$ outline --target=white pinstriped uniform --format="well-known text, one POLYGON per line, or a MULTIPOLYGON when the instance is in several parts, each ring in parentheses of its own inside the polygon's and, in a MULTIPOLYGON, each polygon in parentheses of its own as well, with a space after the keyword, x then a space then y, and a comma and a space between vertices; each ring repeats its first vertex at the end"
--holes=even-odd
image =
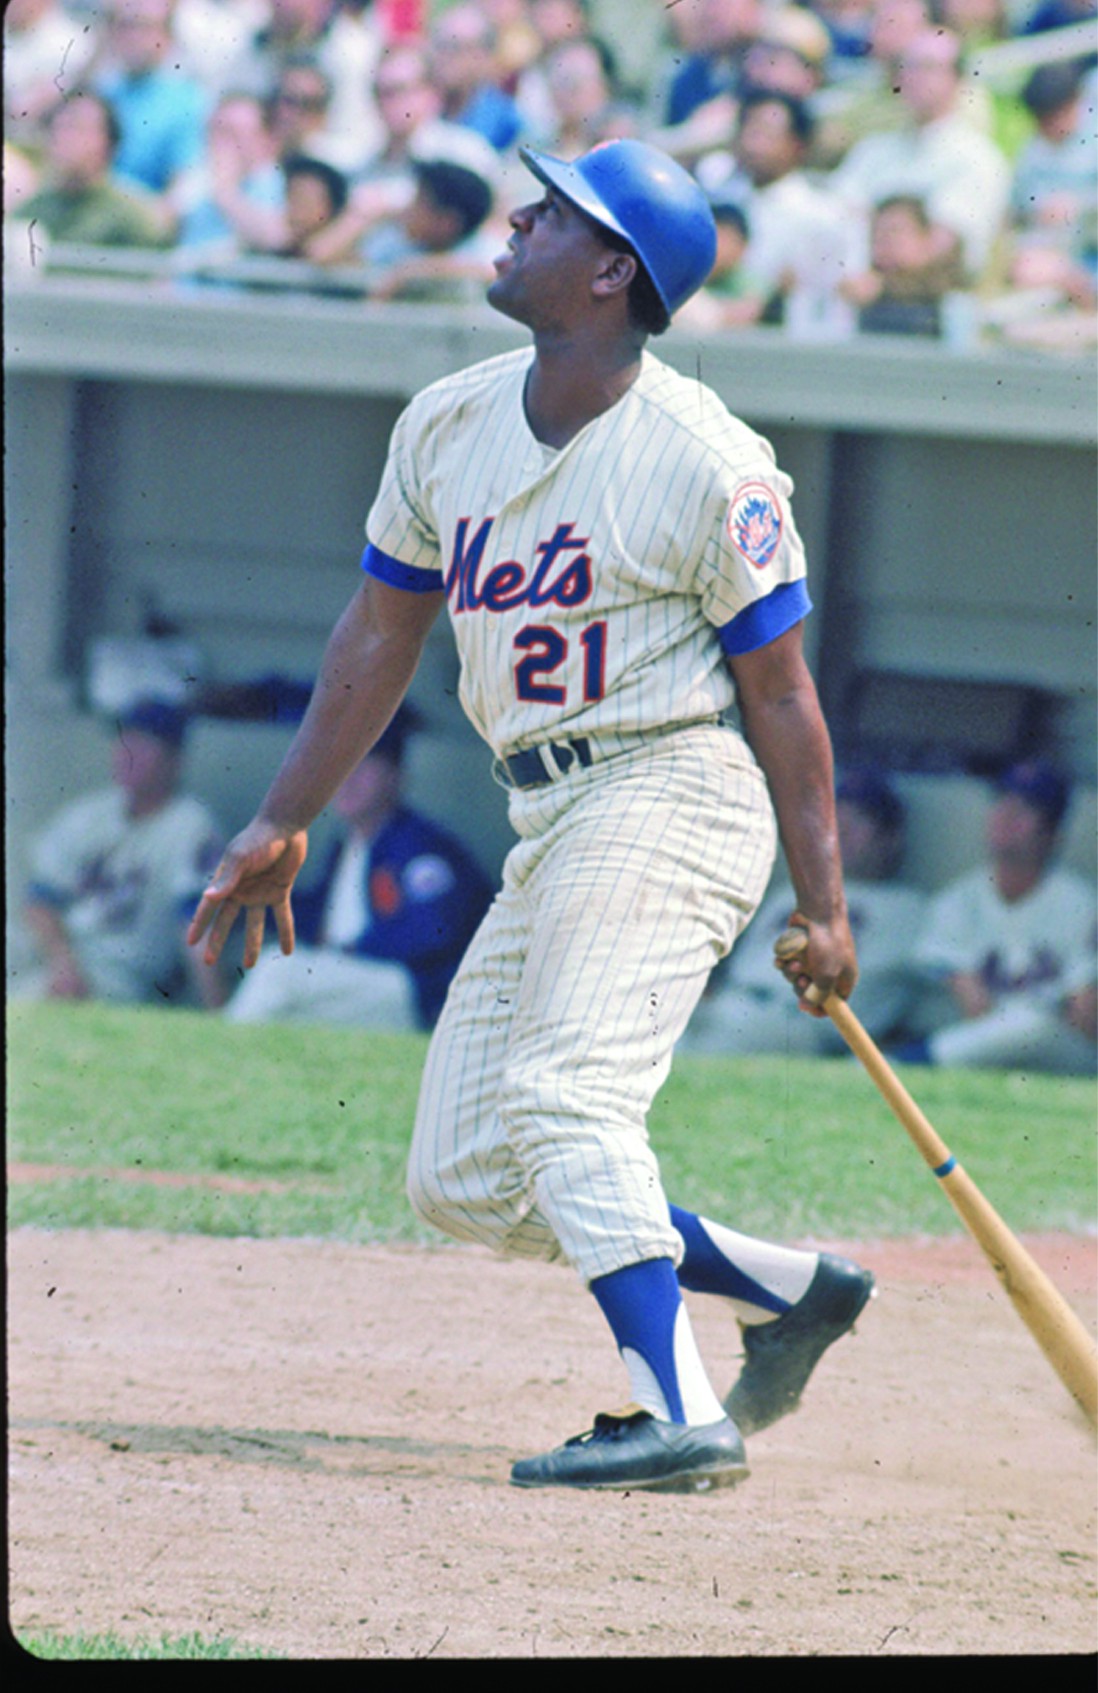
POLYGON ((714 962, 726 953, 764 893, 775 853, 775 823, 764 779, 741 736, 717 720, 735 697, 724 655, 766 644, 808 611, 803 550, 788 506, 792 483, 776 467, 771 449, 699 382, 679 376, 647 352, 632 389, 559 451, 545 449, 530 432, 522 405, 529 350, 490 360, 433 385, 412 401, 396 425, 383 481, 367 522, 366 570, 410 592, 445 589, 461 662, 461 702, 496 756, 585 737, 594 759, 543 786, 513 791, 509 813, 519 838, 506 863, 502 889, 455 980, 428 1055, 410 1161, 409 1192, 417 1211, 449 1232, 517 1254, 567 1258, 587 1281, 652 1256, 681 1257, 645 1128, 646 1113, 714 962))

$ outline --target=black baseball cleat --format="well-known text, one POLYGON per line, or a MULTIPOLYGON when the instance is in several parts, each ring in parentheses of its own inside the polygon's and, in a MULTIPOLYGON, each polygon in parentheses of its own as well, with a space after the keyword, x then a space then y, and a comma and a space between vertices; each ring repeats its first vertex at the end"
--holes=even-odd
POLYGON ((745 1360, 741 1374, 723 1403, 726 1411, 744 1435, 755 1433, 796 1409, 812 1371, 828 1347, 853 1328, 856 1320, 875 1290, 873 1275, 851 1261, 821 1252, 815 1275, 805 1294, 794 1306, 773 1321, 742 1326, 745 1360))
POLYGON ((523 1487, 559 1486, 580 1489, 606 1489, 693 1493, 737 1484, 749 1474, 743 1444, 738 1428, 728 1419, 700 1427, 661 1422, 639 1407, 633 1405, 620 1412, 597 1414, 592 1430, 572 1438, 549 1453, 516 1462, 511 1471, 511 1483, 523 1487))

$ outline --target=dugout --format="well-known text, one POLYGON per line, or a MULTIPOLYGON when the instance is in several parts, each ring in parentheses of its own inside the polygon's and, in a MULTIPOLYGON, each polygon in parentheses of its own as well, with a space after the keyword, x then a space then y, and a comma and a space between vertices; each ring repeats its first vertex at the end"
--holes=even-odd
MULTIPOLYGON (((206 678, 231 682, 273 670, 307 676, 356 581, 363 526, 394 419, 406 399, 434 377, 524 342, 523 332, 482 307, 430 308, 152 284, 116 277, 23 274, 9 277, 5 297, 5 433, 8 663, 6 740, 9 911, 17 915, 27 838, 61 802, 103 780, 102 727, 89 713, 90 660, 95 643, 171 625, 197 653, 206 678)), ((653 346, 663 359, 705 380, 770 440, 796 482, 795 509, 809 552, 815 613, 809 621, 810 656, 840 754, 857 757, 888 724, 893 754, 912 803, 911 876, 929 886, 944 878, 947 856, 962 857, 983 800, 982 773, 1001 747, 1038 743, 1066 760, 1081 787, 1067 843, 1071 861, 1094 873, 1096 531, 1094 494, 1098 388, 1093 362, 1020 351, 960 352, 873 336, 852 344, 798 343, 773 330, 702 340, 675 330, 653 346)), ((441 619, 412 693, 428 724, 410 763, 410 796, 459 829, 493 872, 508 844, 504 796, 456 702, 456 655, 441 619)), ((192 780, 234 828, 265 784, 283 726, 217 723, 200 723, 191 751, 192 780)))

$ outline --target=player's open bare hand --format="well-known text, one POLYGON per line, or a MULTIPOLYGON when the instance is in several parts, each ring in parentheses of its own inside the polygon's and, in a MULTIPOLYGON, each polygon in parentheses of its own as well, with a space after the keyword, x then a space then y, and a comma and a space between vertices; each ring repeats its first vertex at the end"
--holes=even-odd
POLYGON ((274 915, 281 951, 288 955, 294 948, 294 925, 290 897, 291 888, 307 854, 307 833, 303 831, 289 833, 256 819, 229 844, 195 912, 188 931, 188 943, 195 946, 205 936, 204 963, 216 964, 240 911, 245 912, 244 968, 254 967, 263 944, 268 906, 274 915))

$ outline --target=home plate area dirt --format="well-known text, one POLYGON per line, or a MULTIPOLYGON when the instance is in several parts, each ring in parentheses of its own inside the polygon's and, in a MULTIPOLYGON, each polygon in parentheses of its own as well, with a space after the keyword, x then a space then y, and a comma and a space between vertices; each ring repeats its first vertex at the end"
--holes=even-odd
MULTIPOLYGON (((858 1257, 877 1273, 880 1295, 819 1368, 800 1411, 749 1442, 750 1477, 741 1487, 698 1497, 518 1490, 507 1484, 511 1461, 557 1443, 627 1397, 626 1379, 594 1303, 567 1269, 498 1261, 475 1249, 355 1248, 326 1243, 19 1229, 8 1235, 9 1621, 14 1633, 113 1634, 146 1641, 195 1633, 304 1660, 1053 1655, 1092 1667, 1096 1641, 1095 1436, 971 1242, 814 1242, 858 1257)), ((1096 1284, 1094 1239, 1042 1238, 1025 1243, 1093 1332, 1096 1284)), ((690 1298, 695 1331, 720 1392, 738 1369, 739 1329, 716 1301, 690 1298)))

